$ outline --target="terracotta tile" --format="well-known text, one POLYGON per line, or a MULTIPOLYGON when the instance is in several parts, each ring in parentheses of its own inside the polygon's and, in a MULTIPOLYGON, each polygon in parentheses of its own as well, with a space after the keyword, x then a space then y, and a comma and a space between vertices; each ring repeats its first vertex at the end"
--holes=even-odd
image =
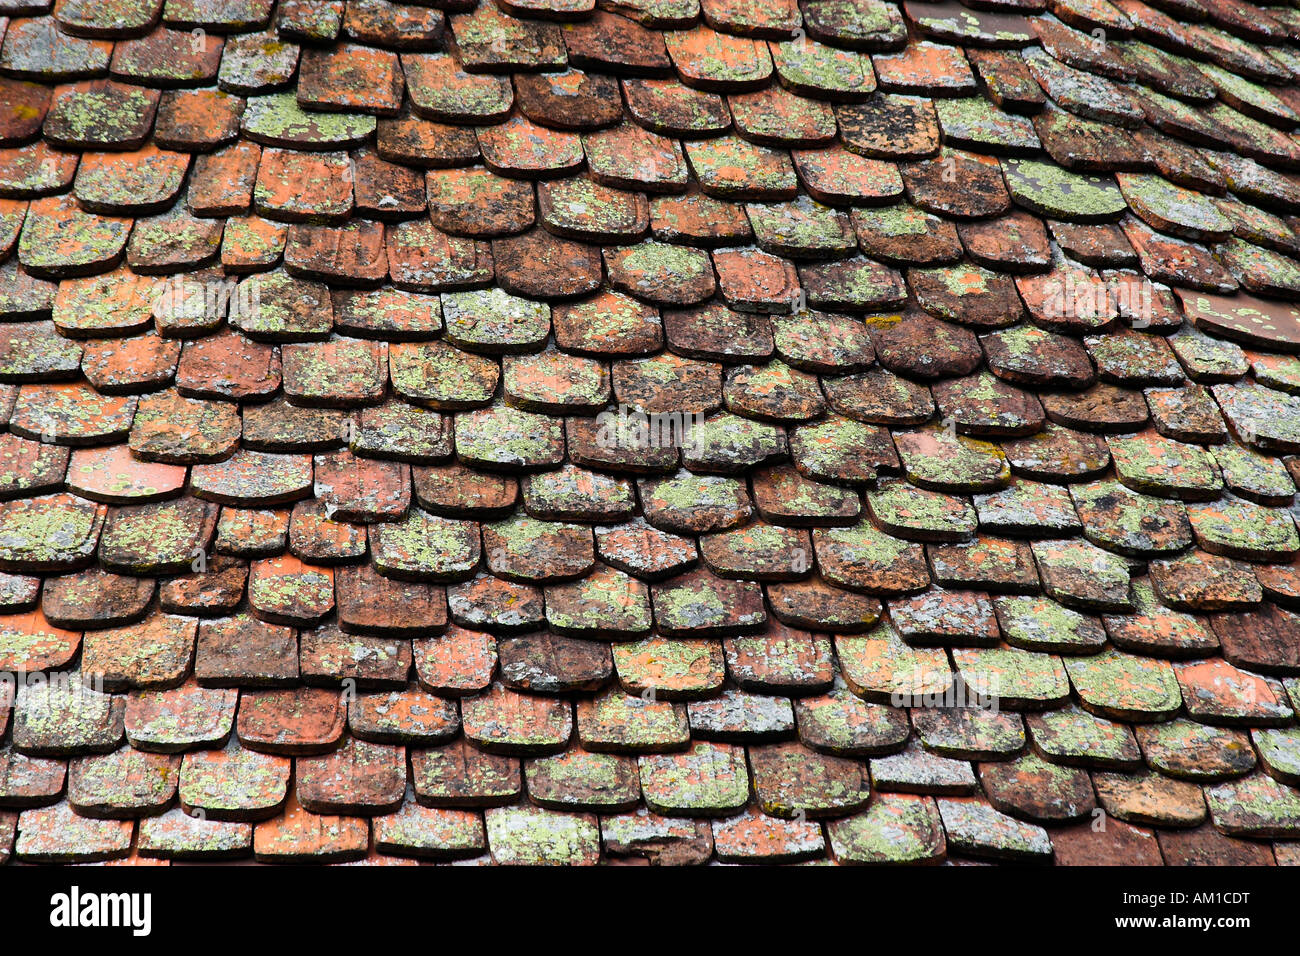
POLYGON ((624 16, 598 9, 591 17, 565 26, 562 33, 570 65, 581 68, 631 74, 659 74, 671 68, 662 36, 658 31, 649 29, 624 16))
POLYGON ((1157 838, 1167 866, 1221 866, 1225 865, 1246 866, 1266 866, 1275 865, 1268 847, 1257 842, 1225 836, 1208 823, 1191 830, 1161 830, 1157 832, 1157 838))
POLYGON ((50 106, 51 92, 49 88, 37 83, 5 79, 0 84, 5 92, 6 100, 16 107, 0 128, 0 146, 8 147, 18 145, 31 139, 40 129, 50 106))
POLYGON ((343 26, 344 32, 351 38, 370 45, 403 49, 427 49, 436 45, 444 38, 446 22, 444 11, 433 9, 412 8, 407 5, 363 3, 347 6, 343 26))
POLYGON ((26 705, 16 710, 11 741, 13 748, 26 755, 41 757, 66 757, 116 751, 123 739, 124 698, 88 688, 75 681, 28 687, 25 692, 26 705))
POLYGON ((253 691, 242 694, 237 726, 240 743, 249 748, 272 754, 299 755, 319 754, 333 750, 340 739, 347 718, 338 693, 324 688, 300 688, 292 690, 253 691))
POLYGON ((248 211, 252 203, 252 192, 261 158, 261 148, 252 143, 233 143, 222 150, 198 157, 195 161, 187 198, 191 211, 200 216, 235 216, 248 211))
POLYGON ((350 688, 373 689, 398 688, 406 686, 412 660, 409 642, 399 638, 351 635, 332 625, 301 633, 299 644, 301 677, 309 684, 350 688))
POLYGON ((401 105, 404 83, 397 55, 391 52, 357 45, 344 44, 331 51, 308 49, 302 53, 298 83, 300 104, 318 109, 396 114, 401 105))
MULTIPOLYGON (((20 498, 39 493, 59 491, 63 486, 69 463, 69 449, 20 437, 15 434, 7 434, 0 438, 0 460, 6 468, 3 479, 0 483, 0 493, 6 498, 20 498)), ((41 437, 39 431, 35 437, 41 437)))
POLYGON ((132 748, 125 748, 112 754, 79 758, 70 762, 68 776, 68 804, 82 817, 120 819, 142 815, 151 816, 160 812, 170 804, 177 791, 181 761, 179 756, 143 753, 132 748))
POLYGON ((241 129, 246 137, 263 145, 288 149, 340 149, 363 145, 377 128, 374 116, 339 113, 314 113, 301 110, 292 91, 250 98, 241 121, 241 129))
POLYGON ((276 29, 284 35, 295 39, 319 42, 333 41, 340 32, 344 10, 343 4, 337 0, 320 4, 311 3, 307 0, 287 0, 276 12, 276 29))
POLYGON ((173 578, 163 584, 159 591, 160 607, 169 613, 205 616, 219 616, 233 611, 243 597, 247 576, 247 566, 238 560, 219 556, 208 565, 209 569, 173 578))
POLYGON ((348 155, 341 152, 310 153, 269 148, 264 150, 259 163, 257 181, 253 191, 254 207, 259 214, 279 221, 330 223, 346 219, 353 206, 352 188, 353 174, 348 155))
POLYGON ((557 235, 571 239, 618 242, 639 238, 648 229, 649 207, 644 197, 605 187, 585 178, 577 177, 539 186, 539 202, 545 228, 557 235))
POLYGON ((515 70, 530 71, 563 68, 567 59, 560 29, 554 25, 535 21, 517 20, 496 7, 479 7, 474 13, 454 14, 450 21, 462 61, 477 72, 505 72, 515 70))
POLYGON ((81 211, 68 197, 51 198, 32 201, 19 239, 18 252, 19 260, 33 276, 59 279, 96 274, 112 268, 121 261, 130 229, 129 220, 116 217, 105 217, 81 211))
POLYGON ((0 798, 6 808, 13 809, 41 806, 56 802, 64 790, 66 774, 66 761, 28 757, 11 748, 6 748, 0 755, 0 798))
MULTIPOLYGON (((53 100, 43 127, 44 136, 55 146, 72 149, 137 149, 144 145, 152 128, 161 92, 146 87, 104 80, 94 80, 69 85, 60 90, 53 100)), ((102 49, 106 56, 111 44, 91 40, 95 52, 102 49)), ((4 51, 8 49, 14 38, 14 30, 7 33, 4 51)), ((67 38, 69 43, 87 43, 73 38, 67 38)), ((0 63, 5 60, 5 53, 0 51, 0 63)))
POLYGON ((436 859, 454 859, 479 856, 487 847, 482 818, 478 813, 458 810, 425 808, 408 802, 399 812, 377 819, 374 825, 374 844, 380 852, 407 854, 436 859))
POLYGON ((598 568, 595 572, 577 583, 554 586, 547 589, 547 622, 557 633, 589 638, 604 637, 623 639, 642 635, 649 631, 652 621, 649 594, 644 584, 615 569, 598 568))
POLYGON ((598 128, 618 121, 622 115, 621 97, 617 81, 612 77, 570 69, 563 72, 551 74, 518 74, 515 83, 520 111, 531 121, 553 129, 576 130, 598 128))
POLYGON ((612 673, 612 662, 608 647, 599 644, 555 634, 545 633, 502 639, 498 646, 500 656, 502 681, 511 689, 551 694, 598 690, 608 682, 612 673))
POLYGON ((1024 862, 1043 862, 1051 858, 1052 846, 1047 831, 1038 826, 1019 822, 984 803, 978 798, 955 799, 945 798, 937 801, 947 838, 947 846, 954 851, 976 857, 1024 862))
POLYGON ((535 229, 522 235, 492 241, 492 252, 498 285, 512 294, 543 299, 573 298, 595 291, 601 284, 602 273, 599 255, 595 249, 582 243, 556 237, 544 230, 535 229), (546 261, 549 267, 543 271, 537 271, 535 263, 546 261))
POLYGON ((14 845, 14 854, 18 859, 39 863, 80 863, 110 860, 126 856, 130 850, 133 828, 132 822, 125 820, 95 820, 77 815, 68 803, 60 803, 52 807, 23 811, 18 820, 18 837, 14 845))
POLYGON ((67 493, 60 493, 4 503, 0 508, 0 543, 0 558, 0 568, 35 573, 85 566, 93 554, 106 516, 106 508, 67 493))
POLYGON ((342 816, 319 816, 304 809, 292 799, 287 805, 283 816, 260 823, 254 829, 254 855, 261 862, 342 862, 363 858, 367 851, 370 838, 368 822, 363 818, 342 816))
POLYGON ((41 613, 45 614, 45 620, 61 627, 78 628, 99 628, 125 624, 138 620, 144 616, 154 594, 155 584, 151 579, 121 576, 94 568, 78 574, 47 579, 43 590, 41 611, 34 613, 35 636, 40 634, 41 613))
POLYGON ((743 750, 726 744, 697 743, 682 754, 644 756, 640 758, 641 779, 644 800, 652 811, 669 815, 726 816, 743 807, 748 802, 748 783, 743 750))
POLYGON ((480 574, 470 580, 448 588, 448 604, 453 621, 463 627, 515 632, 533 630, 540 626, 544 618, 544 598, 541 590, 531 585, 508 582, 490 575, 480 574))
POLYGON ((730 636, 759 629, 765 623, 766 615, 758 586, 748 582, 726 581, 703 571, 695 571, 654 586, 651 593, 658 630, 664 635, 685 637, 730 636))
POLYGON ((232 616, 201 623, 199 631, 194 669, 197 682, 203 687, 253 687, 295 683, 298 677, 298 643, 296 633, 290 628, 266 624, 243 611, 232 616))
POLYGON ((200 860, 207 861, 241 858, 251 852, 253 831, 251 826, 245 823, 216 821, 188 815, 182 809, 173 809, 159 817, 141 820, 137 850, 142 856, 167 860, 200 860))
POLYGON ((673 140, 642 129, 639 125, 625 123, 599 132, 583 134, 582 145, 592 177, 597 182, 605 186, 656 193, 680 192, 687 184, 687 169, 680 146, 673 140))
POLYGON ((522 808, 497 808, 486 811, 485 816, 489 844, 494 860, 501 865, 552 865, 575 866, 593 865, 599 861, 600 831, 595 817, 522 808))
POLYGON ((946 851, 943 827, 932 797, 889 794, 880 796, 864 813, 834 821, 827 830, 832 849, 838 862, 842 864, 867 864, 913 862, 938 862, 944 859, 946 851), (893 838, 881 842, 880 837, 889 833, 893 838))
POLYGON ((785 152, 750 143, 737 137, 728 136, 709 140, 688 142, 686 149, 687 156, 705 194, 719 198, 738 200, 768 201, 790 199, 796 195, 798 183, 793 166, 785 152))
MULTIPOLYGON (((53 600, 47 600, 54 615, 54 622, 47 617, 43 608, 27 612, 0 616, 0 634, 4 634, 5 648, 3 662, 8 671, 29 671, 56 670, 67 666, 75 656, 81 644, 81 635, 75 631, 64 629, 61 625, 76 627, 77 623, 58 613, 53 600)), ((51 590, 58 594, 57 579, 47 586, 47 595, 51 590)), ((12 688, 6 688, 6 697, 12 692, 12 688)))
POLYGON ((572 733, 573 723, 571 705, 564 701, 517 693, 495 683, 485 693, 461 699, 461 708, 465 738, 487 752, 511 755, 529 755, 555 753, 563 750, 572 733))
POLYGON ((197 39, 190 31, 163 27, 137 39, 129 39, 115 44, 109 68, 113 77, 127 81, 161 87, 208 85, 216 79, 223 49, 223 38, 209 34, 197 39))

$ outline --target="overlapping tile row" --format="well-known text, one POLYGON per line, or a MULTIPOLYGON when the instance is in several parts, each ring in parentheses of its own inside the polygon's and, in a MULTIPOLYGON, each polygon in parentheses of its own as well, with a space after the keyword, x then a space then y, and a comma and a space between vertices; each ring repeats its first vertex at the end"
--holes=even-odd
POLYGON ((19 700, 0 712, 0 860, 564 863, 840 862, 1295 863, 1300 860, 1300 542, 1294 517, 1300 443, 1300 92, 1300 9, 1220 0, 983 0, 978 4, 828 0, 348 0, 0 0, 0 531, 0 668, 19 700))

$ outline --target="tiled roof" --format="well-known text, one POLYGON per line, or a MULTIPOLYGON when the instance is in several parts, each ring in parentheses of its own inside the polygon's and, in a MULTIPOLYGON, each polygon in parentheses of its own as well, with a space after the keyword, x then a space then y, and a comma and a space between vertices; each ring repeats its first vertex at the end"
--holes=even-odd
POLYGON ((0 420, 0 673, 21 677, 17 706, 0 708, 0 862, 249 858, 270 862, 462 860, 502 863, 1053 860, 1057 863, 1300 863, 1300 541, 1294 515, 1300 445, 1300 11, 1226 0, 907 0, 236 0, 0 0, 0 420))

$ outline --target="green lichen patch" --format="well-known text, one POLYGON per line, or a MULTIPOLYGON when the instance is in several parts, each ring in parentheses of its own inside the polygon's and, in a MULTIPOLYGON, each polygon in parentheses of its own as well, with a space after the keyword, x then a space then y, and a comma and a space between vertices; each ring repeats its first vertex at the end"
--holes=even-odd
POLYGON ((631 246, 606 248, 603 253, 610 283, 616 288, 650 302, 668 305, 690 305, 708 299, 717 288, 712 262, 707 252, 701 249, 649 240, 631 246))
POLYGON ((778 76, 785 85, 796 92, 825 99, 865 97, 876 89, 876 78, 868 56, 862 53, 821 43, 804 37, 791 41, 785 41, 769 44, 778 76))
POLYGON ((443 410, 470 408, 490 403, 500 377, 500 368, 494 360, 463 351, 447 342, 395 343, 390 346, 388 357, 389 370, 394 390, 409 401, 443 410))
POLYGON ((1142 754, 1131 730, 1125 725, 1094 716, 1073 704, 1058 710, 1028 716, 1027 721, 1035 751, 1047 760, 1067 765, 1127 771, 1141 769, 1142 754))
POLYGON ((951 492, 987 492, 1003 487, 1010 481, 1011 470, 1006 457, 997 445, 960 435, 943 428, 933 428, 920 431, 898 433, 893 437, 908 480, 923 488, 951 492))
POLYGON ((1289 504, 1296 490, 1287 468, 1280 459, 1258 453, 1234 442, 1213 446, 1210 451, 1223 476, 1224 482, 1228 489, 1259 504, 1277 506, 1289 504))
MULTIPOLYGON (((647 696, 628 694, 616 688, 592 698, 579 701, 577 705, 578 734, 584 748, 593 751, 617 751, 621 753, 644 753, 677 749, 689 742, 690 734, 685 706, 660 699, 651 699, 647 696)), ((617 645, 615 652, 626 645, 617 645)))
POLYGON ((883 530, 903 538, 926 541, 942 541, 961 540, 973 534, 977 526, 976 512, 971 504, 965 499, 919 488, 902 481, 881 482, 879 488, 867 492, 868 512, 883 530))
POLYGON ((1041 146, 1031 122, 1025 117, 1003 112, 982 96, 956 99, 938 99, 934 105, 945 140, 952 145, 984 152, 1006 152, 1019 153, 1037 151, 1041 146))
POLYGON ((1264 774, 1256 774, 1248 778, 1205 789, 1205 796, 1215 827, 1231 835, 1260 839, 1293 839, 1300 835, 1300 789, 1279 782, 1264 774))
POLYGON ((1085 654, 1094 652, 1106 644, 1106 633, 1096 618, 1068 609, 1047 598, 1035 596, 1009 596, 996 599, 995 606, 999 624, 1008 643, 1020 648, 1048 653, 1067 654, 1085 654))
POLYGON ((758 630, 767 620, 761 588, 756 582, 726 580, 701 570, 690 572, 653 587, 651 592, 655 623, 660 633, 666 636, 689 637, 714 637, 731 636, 758 630))
POLYGON ((649 755, 640 758, 641 785, 645 802, 652 811, 668 815, 723 816, 743 808, 749 801, 749 779, 743 748, 696 741, 690 749, 680 754, 649 755))
POLYGON ((1150 431, 1135 435, 1111 437, 1107 440, 1119 480, 1133 490, 1162 497, 1198 500, 1217 497, 1223 485, 1222 478, 1208 453, 1198 446, 1172 440, 1150 431))
POLYGON ((649 632, 652 622, 650 595, 646 585, 631 576, 612 568, 600 568, 576 582, 550 587, 546 593, 546 615, 548 624, 558 634, 589 638, 602 637, 620 639, 639 637, 649 632))
POLYGON ((806 196, 802 196, 794 200, 781 203, 751 204, 746 208, 760 248, 777 255, 801 258, 833 258, 849 254, 857 248, 856 236, 847 216, 806 196))
POLYGON ((1094 656, 1065 659, 1065 668, 1085 710, 1114 720, 1148 722, 1167 718, 1177 712, 1183 702, 1178 680, 1168 661, 1141 657, 1113 650, 1106 650, 1094 656))
POLYGON ((840 863, 871 865, 942 861, 946 854, 946 844, 940 819, 932 797, 904 794, 883 794, 864 812, 830 822, 827 832, 833 854, 840 863))
POLYGON ((943 650, 913 647, 905 643, 889 623, 882 621, 864 635, 836 635, 835 644, 844 682, 856 695, 872 703, 901 705, 894 701, 895 696, 909 699, 931 694, 943 694, 952 684, 952 673, 943 650))
POLYGON ((1004 178, 1014 201, 1035 214, 1068 221, 1092 222, 1113 219, 1128 208, 1123 195, 1111 177, 1074 173, 1054 164, 1033 160, 1009 160, 1002 160, 1004 178))
POLYGON ((532 470, 555 466, 562 461, 565 447, 561 420, 548 416, 520 410, 503 404, 459 414, 455 422, 455 444, 458 457, 467 464, 492 469, 532 470))
POLYGON ((481 550, 478 524, 474 522, 440 517, 413 507, 402 521, 379 523, 371 526, 370 536, 375 566, 384 575, 400 579, 415 580, 449 581, 462 580, 471 575, 479 560, 481 550))
POLYGON ((376 117, 369 115, 304 111, 299 107, 295 93, 291 91, 250 98, 242 115, 241 129, 251 140, 275 147, 323 149, 343 149, 362 145, 376 129, 376 117))
POLYGON ((1218 241, 1226 238, 1232 233, 1232 224, 1220 211, 1211 199, 1199 193, 1171 183, 1155 174, 1119 173, 1116 178, 1125 200, 1135 213, 1155 229, 1197 241, 1218 241))
POLYGON ((796 719, 801 740, 816 751, 842 756, 864 756, 896 751, 902 747, 910 734, 910 727, 902 710, 888 705, 865 701, 852 692, 840 677, 826 695, 800 698, 795 704, 796 719))
POLYGON ((1083 524, 1085 537, 1101 547, 1124 554, 1138 556, 1180 551, 1192 542, 1192 531, 1184 507, 1180 502, 1157 498, 1135 492, 1116 481, 1100 481, 1092 483, 1071 485, 1070 493, 1083 524))
POLYGON ((996 699, 1004 709, 1040 709, 1053 706, 1068 698, 1070 685, 1061 659, 1056 655, 1006 647, 1000 648, 953 648, 952 655, 957 671, 967 688, 996 699))
POLYGON ((1207 551, 1229 557, 1251 560, 1278 561, 1290 559, 1300 550, 1300 539, 1294 521, 1286 511, 1265 507, 1244 501, 1222 500, 1203 504, 1189 505, 1188 512, 1198 543, 1207 551))
POLYGON ((79 566, 87 562, 94 553, 106 512, 104 506, 64 493, 8 502, 0 506, 0 569, 21 571, 29 574, 79 566))
POLYGON ((100 561, 108 568, 141 575, 160 575, 186 572, 200 554, 206 551, 217 524, 218 505, 191 497, 112 509, 100 540, 100 561))
POLYGON ((874 482, 882 470, 897 470, 898 459, 888 431, 884 428, 838 415, 831 415, 813 424, 798 426, 791 433, 789 439, 791 456, 798 471, 811 479, 833 482, 863 483, 874 482))

